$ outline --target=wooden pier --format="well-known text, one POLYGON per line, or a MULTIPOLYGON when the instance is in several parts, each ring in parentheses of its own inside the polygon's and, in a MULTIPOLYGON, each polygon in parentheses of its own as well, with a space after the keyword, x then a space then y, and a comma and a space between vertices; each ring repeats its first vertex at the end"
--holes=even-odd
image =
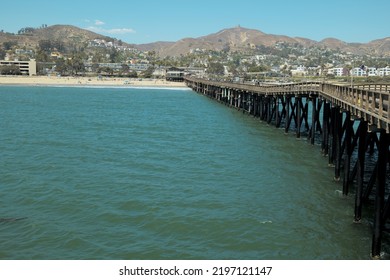
POLYGON ((343 195, 348 195, 353 184, 355 188, 355 209, 354 220, 358 224, 362 218, 363 207, 369 204, 374 206, 372 247, 371 254, 372 258, 380 258, 383 233, 387 230, 386 225, 390 215, 390 192, 387 180, 389 159, 390 110, 389 105, 390 85, 362 85, 348 86, 317 82, 305 82, 301 83, 252 85, 208 80, 191 77, 185 77, 185 83, 195 91, 235 108, 277 127, 284 127, 285 132, 294 131, 298 138, 305 136, 309 139, 311 144, 320 143, 323 155, 328 157, 329 165, 334 167, 334 179, 343 183, 343 195), (370 165, 366 164, 368 160, 375 163, 370 165))

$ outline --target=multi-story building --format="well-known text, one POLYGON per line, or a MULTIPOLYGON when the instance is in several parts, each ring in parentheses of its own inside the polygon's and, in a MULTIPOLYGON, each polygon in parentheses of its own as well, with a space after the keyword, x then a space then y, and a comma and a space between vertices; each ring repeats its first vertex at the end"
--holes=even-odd
POLYGON ((360 67, 356 67, 351 70, 351 75, 354 76, 366 76, 367 74, 366 70, 364 69, 366 68, 360 67))
POLYGON ((15 66, 19 67, 19 69, 22 75, 27 75, 31 76, 36 75, 37 71, 37 65, 35 60, 25 61, 16 61, 0 60, 0 67, 3 66, 15 66))
POLYGON ((366 68, 367 77, 368 76, 377 76, 377 69, 374 67, 370 67, 366 68))
POLYGON ((389 76, 390 74, 390 67, 388 66, 384 68, 378 68, 377 71, 377 75, 380 76, 389 76))
POLYGON ((328 74, 332 74, 336 76, 347 76, 348 74, 348 70, 345 68, 341 67, 338 67, 334 68, 328 69, 328 74))

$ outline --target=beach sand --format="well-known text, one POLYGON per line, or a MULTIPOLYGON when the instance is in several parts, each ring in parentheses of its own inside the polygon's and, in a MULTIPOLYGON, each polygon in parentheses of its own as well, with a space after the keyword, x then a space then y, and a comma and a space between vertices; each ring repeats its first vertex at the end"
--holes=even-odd
POLYGON ((184 82, 171 82, 161 79, 140 79, 118 78, 111 78, 83 77, 67 77, 45 76, 0 76, 0 85, 15 85, 38 86, 113 86, 117 87, 121 86, 126 87, 154 87, 161 88, 159 87, 178 88, 185 88, 186 86, 184 82))

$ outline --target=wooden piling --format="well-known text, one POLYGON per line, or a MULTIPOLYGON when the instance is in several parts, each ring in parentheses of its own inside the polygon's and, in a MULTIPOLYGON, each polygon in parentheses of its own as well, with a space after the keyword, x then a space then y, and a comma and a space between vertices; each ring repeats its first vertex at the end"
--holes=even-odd
POLYGON ((355 214, 354 220, 357 224, 361 221, 362 215, 362 202, 364 178, 365 161, 366 141, 368 125, 366 121, 361 118, 359 128, 359 141, 358 148, 357 171, 357 184, 355 200, 355 214))
POLYGON ((297 108, 296 111, 296 124, 297 128, 296 137, 299 138, 301 137, 301 129, 302 105, 301 97, 299 97, 295 96, 295 103, 297 108))
POLYGON ((353 123, 351 120, 351 116, 350 112, 346 112, 345 124, 346 128, 345 139, 345 146, 344 167, 343 188, 343 195, 348 195, 349 191, 350 177, 350 162, 353 149, 352 148, 352 139, 353 127, 353 123))
POLYGON ((316 120, 317 115, 317 111, 316 113, 317 107, 317 99, 318 98, 314 97, 312 99, 312 115, 310 139, 310 142, 313 146, 315 142, 316 125, 317 119, 316 120))
POLYGON ((335 149, 334 153, 335 157, 334 156, 335 162, 335 175, 334 179, 338 181, 340 180, 341 166, 342 151, 341 147, 342 135, 342 114, 339 107, 336 107, 335 113, 334 132, 334 137, 335 149))
POLYGON ((330 103, 326 102, 324 102, 323 121, 323 126, 322 145, 322 152, 324 156, 328 156, 329 150, 329 134, 330 110, 330 103))
POLYGON ((388 160, 389 144, 388 135, 385 130, 382 129, 380 133, 379 145, 378 152, 378 168, 376 188, 375 208, 374 227, 372 242, 372 258, 380 258, 382 237, 382 234, 384 226, 383 212, 384 208, 385 195, 386 177, 388 160))
POLYGON ((288 133, 290 125, 291 119, 290 113, 291 107, 291 98, 290 96, 286 96, 286 116, 285 129, 285 133, 288 133))
POLYGON ((336 136, 335 138, 336 130, 335 124, 336 122, 336 112, 337 108, 333 107, 331 109, 330 116, 331 114, 330 121, 329 134, 332 140, 330 146, 329 145, 330 150, 328 156, 329 161, 328 162, 329 166, 333 166, 334 164, 335 159, 336 143, 336 136))

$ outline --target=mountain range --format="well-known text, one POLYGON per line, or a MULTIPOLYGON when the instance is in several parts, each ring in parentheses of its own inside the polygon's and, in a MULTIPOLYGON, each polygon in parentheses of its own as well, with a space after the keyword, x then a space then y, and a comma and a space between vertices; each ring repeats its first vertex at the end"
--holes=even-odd
MULTIPOLYGON (((177 56, 187 54, 192 50, 201 49, 220 51, 223 50, 238 51, 253 48, 260 46, 273 47, 279 43, 294 44, 305 48, 317 46, 318 47, 325 47, 337 51, 351 52, 357 54, 366 54, 378 56, 390 56, 390 37, 376 40, 366 43, 348 43, 335 38, 327 38, 321 41, 316 41, 305 38, 280 35, 267 34, 261 31, 238 26, 233 28, 224 29, 216 33, 196 38, 185 38, 175 42, 157 42, 146 44, 130 44, 123 42, 120 43, 131 47, 136 48, 142 51, 155 51, 160 57, 171 56, 177 56)), ((20 34, 12 34, 0 31, 0 44, 7 41, 16 41, 19 46, 36 47, 41 40, 62 41, 65 45, 80 46, 93 39, 103 39, 107 41, 118 40, 70 25, 55 25, 47 27, 32 29, 28 29, 20 34)))
POLYGON ((159 42, 147 44, 137 45, 137 48, 144 51, 153 50, 157 52, 162 56, 173 56, 187 53, 192 49, 198 49, 221 50, 225 49, 236 50, 242 50, 248 48, 253 48, 257 46, 263 46, 272 47, 279 43, 296 44, 306 48, 315 46, 322 47, 326 47, 330 49, 360 54, 381 55, 390 56, 390 37, 385 38, 372 41, 368 43, 348 43, 335 38, 327 38, 319 42, 310 39, 298 37, 291 37, 283 35, 279 35, 267 34, 258 30, 245 28, 238 26, 236 27, 222 30, 216 33, 197 38, 185 38, 175 42, 159 42))

